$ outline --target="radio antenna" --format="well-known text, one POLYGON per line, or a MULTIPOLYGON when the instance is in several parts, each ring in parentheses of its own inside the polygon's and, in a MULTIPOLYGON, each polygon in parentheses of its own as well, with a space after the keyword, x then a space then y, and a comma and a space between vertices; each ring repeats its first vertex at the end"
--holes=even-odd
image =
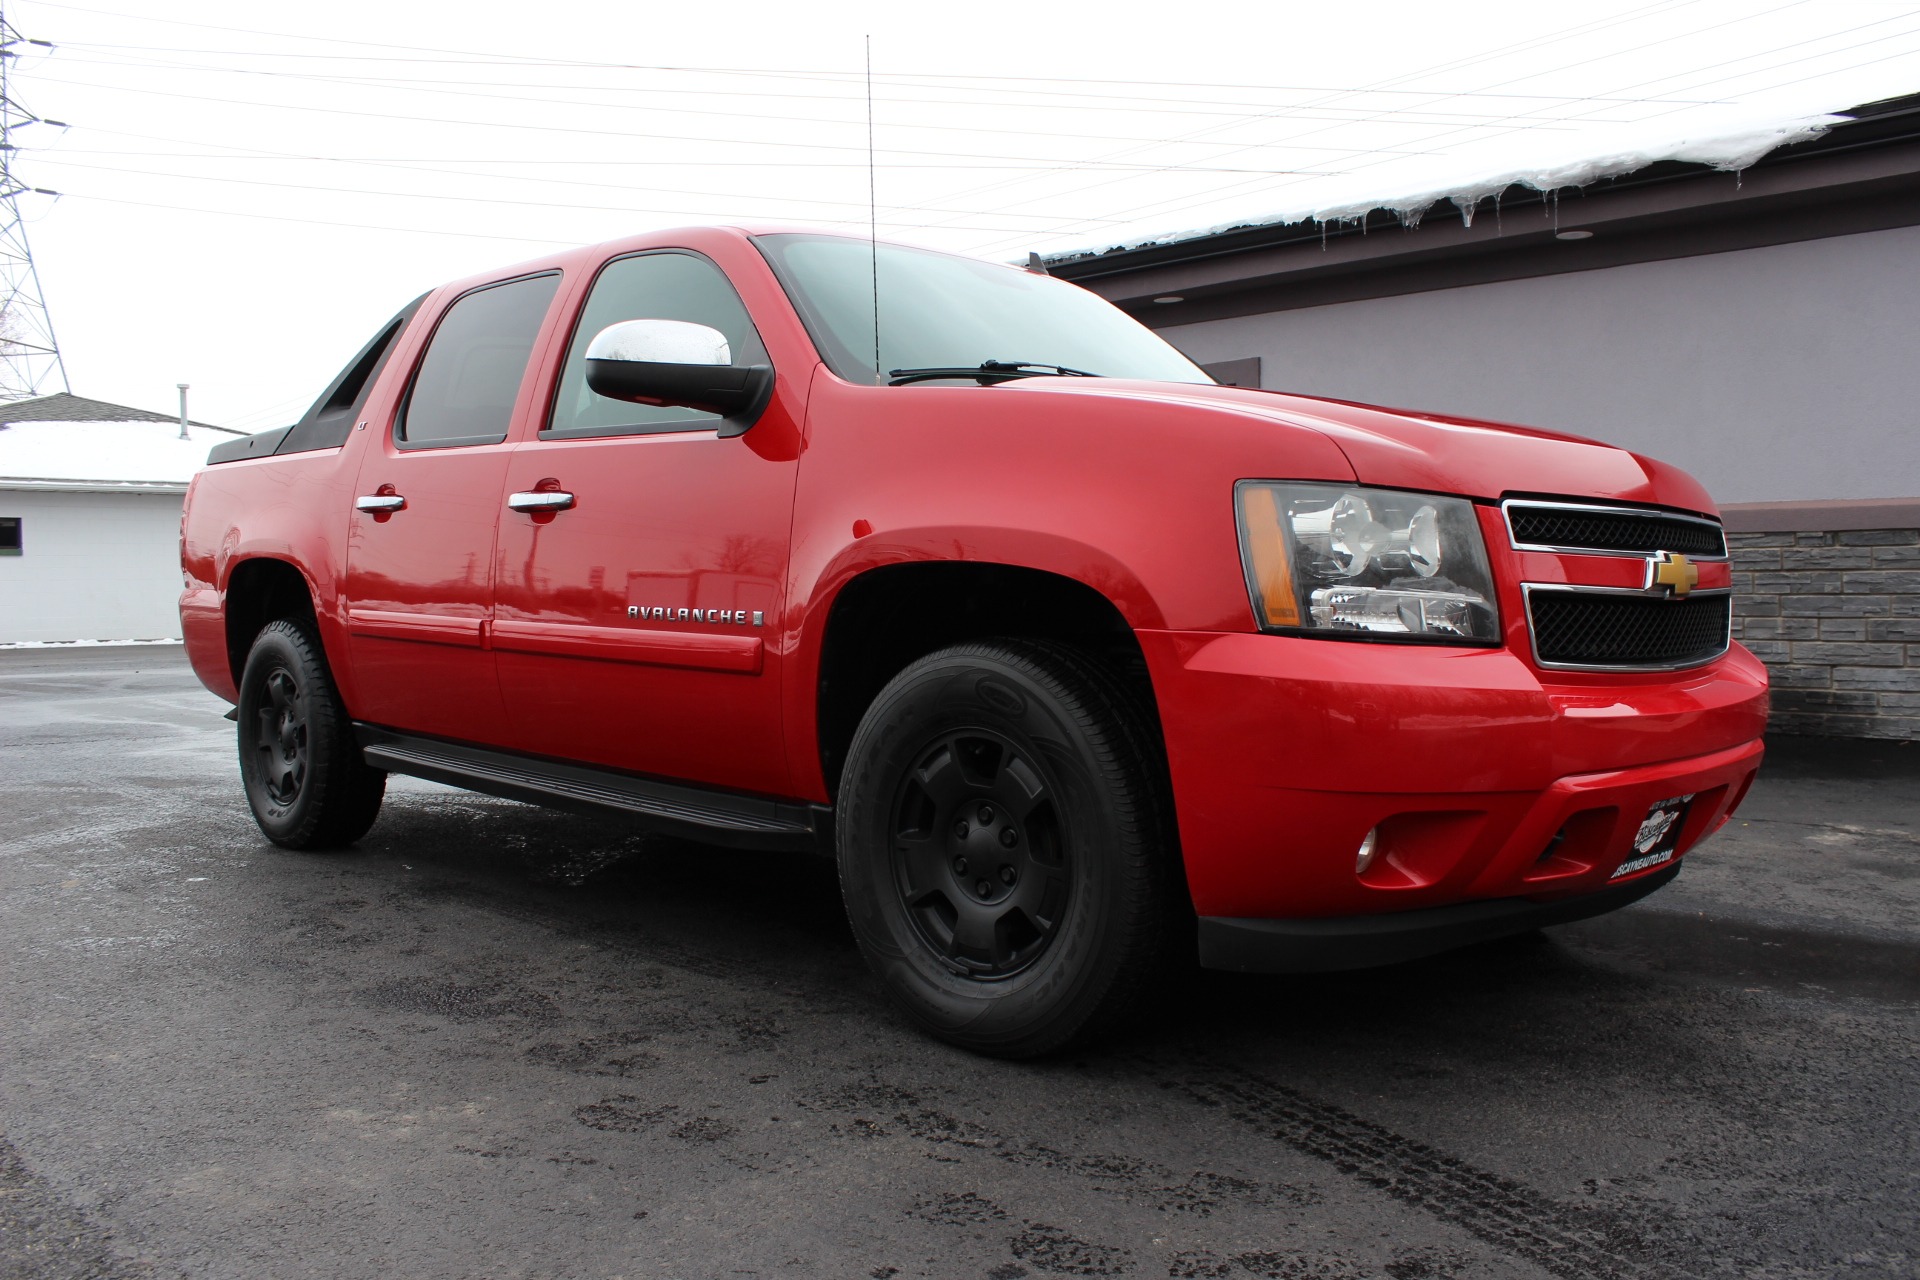
POLYGON ((867 145, 869 165, 870 255, 874 340, 874 366, 877 383, 882 382, 877 263, 877 190, 875 170, 874 127, 871 50, 871 35, 865 35, 865 71, 867 118, 867 145))

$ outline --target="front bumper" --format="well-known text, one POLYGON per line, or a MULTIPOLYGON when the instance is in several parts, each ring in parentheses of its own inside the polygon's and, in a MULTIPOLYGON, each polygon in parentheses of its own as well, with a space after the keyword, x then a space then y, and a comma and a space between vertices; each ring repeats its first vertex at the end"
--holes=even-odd
POLYGON ((1641 675, 1545 676, 1509 650, 1353 643, 1255 634, 1144 632, 1139 634, 1160 705, 1189 889, 1202 920, 1283 922, 1272 927, 1307 939, 1328 931, 1302 922, 1395 915, 1469 904, 1609 902, 1622 890, 1662 875, 1662 866, 1615 878, 1651 805, 1692 795, 1674 861, 1719 827, 1745 795, 1761 760, 1767 689, 1765 668, 1741 648, 1695 671, 1641 675), (1356 853, 1367 832, 1377 829, 1381 852, 1363 875, 1356 871, 1356 853))
POLYGON ((1544 902, 1518 898, 1494 899, 1373 916, 1273 920, 1202 917, 1198 923, 1199 959, 1203 967, 1249 973, 1304 973, 1356 969, 1403 962, 1459 947, 1603 914, 1639 900, 1670 882, 1680 871, 1676 862, 1632 878, 1596 893, 1544 902))

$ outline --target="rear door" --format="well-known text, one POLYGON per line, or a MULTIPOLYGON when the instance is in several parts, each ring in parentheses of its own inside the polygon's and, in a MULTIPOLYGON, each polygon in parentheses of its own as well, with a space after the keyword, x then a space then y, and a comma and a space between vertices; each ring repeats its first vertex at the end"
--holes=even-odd
POLYGON ((507 495, 568 494, 564 508, 509 510, 502 519, 497 553, 495 647, 501 684, 518 747, 534 753, 751 792, 784 794, 788 787, 778 694, 782 660, 769 640, 777 634, 798 452, 789 396, 778 394, 751 431, 723 439, 716 416, 678 408, 651 408, 599 397, 585 385, 584 349, 597 332, 619 321, 655 317, 705 324, 727 335, 735 363, 768 363, 766 351, 732 283, 711 259, 689 251, 658 250, 617 257, 600 268, 570 333, 548 419, 535 438, 511 451, 507 495))
POLYGON ((499 743, 507 736, 505 712, 486 635, 492 617, 494 544, 514 423, 525 410, 528 370, 561 280, 556 271, 481 286, 462 294, 443 312, 387 433, 366 454, 359 473, 347 558, 346 619, 360 717, 387 727, 473 742, 499 743))

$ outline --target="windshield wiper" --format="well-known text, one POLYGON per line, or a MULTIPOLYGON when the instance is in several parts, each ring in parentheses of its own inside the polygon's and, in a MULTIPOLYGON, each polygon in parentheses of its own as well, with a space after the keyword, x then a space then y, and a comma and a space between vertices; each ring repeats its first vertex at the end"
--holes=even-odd
POLYGON ((939 367, 896 369, 890 371, 888 385, 897 386, 930 380, 970 378, 986 385, 1034 376, 1098 377, 1102 375, 1058 365, 1029 362, 1011 362, 988 360, 974 368, 952 367, 939 367))

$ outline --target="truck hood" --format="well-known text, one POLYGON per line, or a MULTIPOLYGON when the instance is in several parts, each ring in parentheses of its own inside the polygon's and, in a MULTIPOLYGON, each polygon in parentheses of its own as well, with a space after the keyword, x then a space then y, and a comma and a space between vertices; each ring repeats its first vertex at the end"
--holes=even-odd
POLYGON ((1662 505, 1717 516, 1717 509, 1703 487, 1683 470, 1624 449, 1583 438, 1528 427, 1243 388, 1100 379, 1036 378, 1003 385, 1048 393, 1146 399, 1191 412, 1233 412, 1251 420, 1313 431, 1332 441, 1344 453, 1361 483, 1490 499, 1514 495, 1558 495, 1662 505))

